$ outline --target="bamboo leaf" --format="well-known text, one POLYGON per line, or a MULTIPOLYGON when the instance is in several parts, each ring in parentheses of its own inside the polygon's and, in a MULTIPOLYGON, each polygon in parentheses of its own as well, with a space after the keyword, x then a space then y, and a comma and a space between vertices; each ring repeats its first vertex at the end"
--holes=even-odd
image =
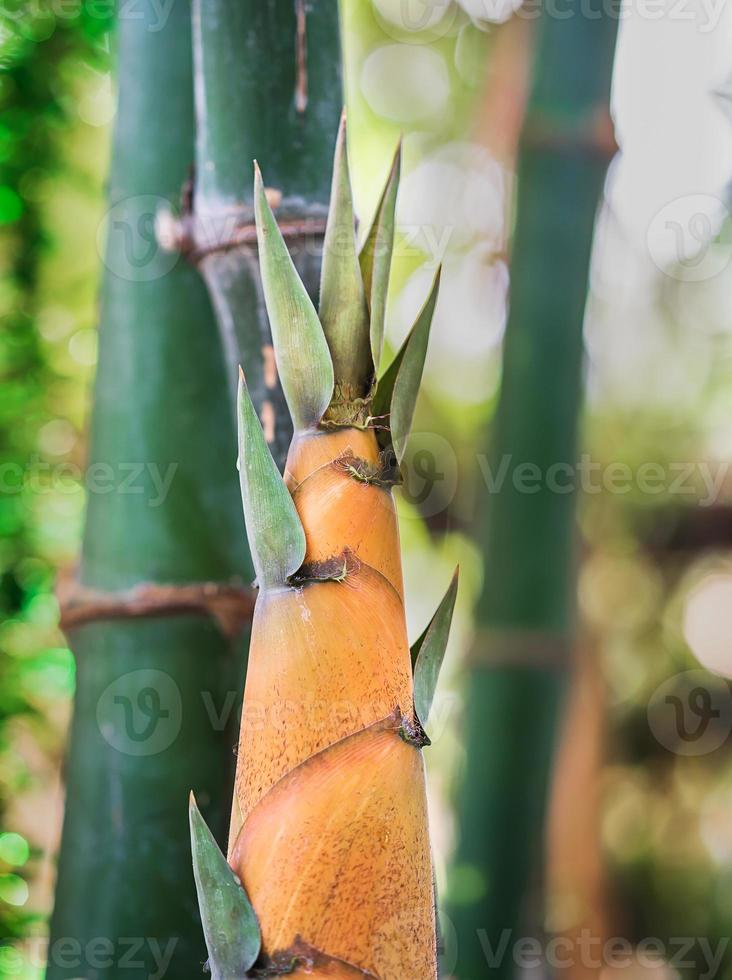
POLYGON ((414 676, 415 708, 420 721, 427 727, 430 712, 447 644, 457 594, 459 569, 456 570, 446 593, 426 629, 411 648, 414 676))
POLYGON ((218 846, 199 810, 192 792, 189 807, 189 817, 194 874, 203 928, 209 959, 212 980, 243 980, 258 957, 261 947, 261 934, 257 918, 246 893, 218 846))
POLYGON ((267 200, 259 167, 255 164, 254 200, 261 273, 266 304, 271 326, 277 364, 283 389, 295 429, 300 430, 316 426, 320 421, 331 400, 334 384, 333 365, 324 333, 315 308, 296 270, 267 200))
POLYGON ((359 257, 364 286, 370 309, 370 338, 373 360, 377 370, 381 359, 384 334, 386 305, 394 242, 396 202, 400 178, 401 158, 401 140, 400 142, 370 230, 362 248, 359 257))
POLYGON ((370 386, 374 372, 374 364, 371 352, 369 317, 359 261, 356 248, 355 221, 347 155, 345 111, 341 120, 336 146, 329 213, 324 238, 319 313, 333 361, 336 382, 352 386, 354 396, 364 395, 370 386))
POLYGON ((264 589, 283 584, 303 564, 306 548, 305 533, 291 497, 271 455, 247 388, 243 373, 240 368, 238 403, 240 483, 249 545, 260 588, 264 589))
POLYGON ((413 418, 425 361, 431 325, 438 294, 441 270, 438 269, 429 295, 404 343, 386 372, 379 380, 373 403, 373 416, 388 416, 392 442, 398 465, 402 461, 413 418))

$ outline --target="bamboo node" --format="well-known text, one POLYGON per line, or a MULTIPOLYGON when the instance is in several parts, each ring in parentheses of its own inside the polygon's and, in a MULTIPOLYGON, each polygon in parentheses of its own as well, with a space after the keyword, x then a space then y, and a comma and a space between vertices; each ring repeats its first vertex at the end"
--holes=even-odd
POLYGON ((291 577, 290 582, 297 586, 312 582, 320 582, 327 581, 344 582, 349 576, 358 572, 361 566, 359 559, 350 549, 346 548, 341 554, 323 560, 304 563, 298 571, 291 577))
POLYGON ((603 159, 612 159, 618 151, 613 121, 608 108, 604 105, 593 107, 578 119, 574 119, 535 111, 527 118, 522 139, 524 145, 534 148, 570 153, 587 153, 598 156, 603 159))
POLYGON ((413 721, 405 715, 401 717, 401 722, 399 730, 399 734, 402 739, 409 744, 419 749, 430 746, 431 742, 422 725, 415 713, 413 721))
MULTIPOLYGON (((158 243, 162 249, 181 253, 191 264, 197 265, 209 255, 222 254, 241 248, 257 248, 257 235, 253 204, 245 202, 229 206, 225 210, 213 212, 198 204, 187 182, 182 191, 180 215, 176 215, 170 207, 160 208, 155 217, 155 232, 158 243)), ((284 240, 290 245, 311 241, 320 243, 325 234, 326 214, 322 205, 304 205, 301 199, 284 197, 280 189, 265 187, 265 195, 270 206, 281 214, 278 224, 284 240)))
POLYGON ((336 379, 333 396, 321 424, 330 428, 344 427, 368 428, 371 417, 370 410, 375 388, 372 383, 369 391, 365 393, 360 387, 355 386, 349 382, 336 379))
POLYGON ((400 472, 394 465, 393 453, 382 452, 378 463, 374 464, 356 455, 348 449, 333 460, 333 467, 346 473, 359 482, 385 488, 389 488, 402 482, 400 472))
POLYGON ((301 967, 308 973, 314 970, 335 966, 340 968, 338 975, 350 976, 377 980, 374 974, 340 958, 331 956, 306 942, 298 935, 289 949, 276 951, 260 966, 253 969, 250 975, 255 978, 266 978, 290 975, 301 967))
POLYGON ((496 668, 507 666, 513 666, 532 669, 563 669, 567 667, 571 645, 569 638, 563 633, 551 630, 523 629, 517 627, 513 629, 483 628, 478 630, 473 639, 467 659, 470 664, 477 667, 496 668))
POLYGON ((236 638, 251 621, 254 605, 252 590, 239 584, 210 582, 178 584, 143 583, 127 591, 110 592, 83 586, 73 578, 60 579, 56 591, 61 613, 60 626, 64 632, 96 621, 163 617, 179 615, 204 615, 213 619, 222 633, 230 639, 236 638))

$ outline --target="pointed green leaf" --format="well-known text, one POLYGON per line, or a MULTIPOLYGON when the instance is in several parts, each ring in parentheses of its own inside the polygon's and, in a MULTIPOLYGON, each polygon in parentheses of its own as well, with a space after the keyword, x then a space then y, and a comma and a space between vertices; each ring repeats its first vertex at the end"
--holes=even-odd
POLYGON ((359 257, 364 286, 370 309, 370 338, 373 361, 378 371, 382 352, 385 324, 385 313, 394 242, 396 202, 400 178, 401 156, 401 142, 400 142, 370 230, 362 248, 359 257))
POLYGON ((372 413, 376 418, 387 419, 390 413, 392 398, 397 376, 405 355, 413 327, 401 347, 385 372, 378 380, 372 404, 372 413))
POLYGON ((457 593, 459 569, 456 569, 449 587, 427 628, 411 648, 414 677, 415 707, 419 718, 423 725, 427 727, 430 712, 447 644, 457 593))
POLYGON ((189 810, 189 817, 194 874, 204 934, 208 953, 212 980, 243 980, 258 957, 261 947, 261 933, 255 913, 243 888, 226 860, 204 820, 191 792, 189 810))
POLYGON ((369 317, 356 245, 354 213, 347 156, 346 123, 344 111, 338 135, 335 154, 330 205, 323 246, 319 313, 333 361, 336 382, 349 385, 354 396, 366 394, 370 386, 374 371, 369 332, 369 317))
POLYGON ((262 590, 284 583, 302 564, 306 552, 305 534, 293 501, 275 464, 265 440, 264 434, 250 397, 243 374, 240 369, 238 402, 239 444, 239 474, 248 540, 259 586, 262 590))
POLYGON ((296 431, 311 427, 319 423, 331 400, 334 384, 333 365, 324 333, 317 312, 293 263, 267 200, 260 171, 255 162, 254 198, 261 276, 281 383, 296 431))
POLYGON ((428 298, 421 310, 414 325, 392 363, 379 381, 373 403, 373 416, 378 417, 389 416, 389 426, 397 463, 402 461, 411 427, 425 361, 431 325, 438 294, 441 270, 438 269, 428 298))

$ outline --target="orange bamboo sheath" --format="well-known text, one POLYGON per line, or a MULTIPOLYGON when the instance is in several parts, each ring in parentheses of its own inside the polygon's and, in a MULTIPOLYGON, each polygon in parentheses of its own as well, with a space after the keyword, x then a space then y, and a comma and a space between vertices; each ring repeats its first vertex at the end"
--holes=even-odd
POLYGON ((390 980, 436 980, 436 930, 423 763, 419 750, 400 738, 398 716, 413 720, 413 682, 404 611, 398 528, 391 490, 357 479, 342 462, 347 455, 377 465, 380 456, 374 432, 354 428, 296 435, 288 458, 286 478, 305 531, 307 550, 304 568, 350 553, 342 579, 309 581, 260 593, 255 607, 245 693, 229 860, 245 886, 262 928, 264 958, 271 962, 301 941, 324 954, 315 962, 297 967, 293 975, 348 980, 361 976, 390 980))
POLYGON ((399 545, 399 536, 395 506, 390 490, 355 478, 337 463, 319 467, 299 485, 292 496, 306 532, 307 548, 305 562, 320 562, 339 554, 345 549, 354 553, 360 560, 380 572, 403 598, 403 584, 399 545))
POLYGON ((375 465, 379 460, 379 450, 374 431, 369 429, 364 430, 350 427, 337 429, 297 433, 294 438, 289 451, 285 469, 285 480, 291 491, 319 467, 329 463, 341 456, 349 454, 375 465))
POLYGON ((294 937, 385 980, 432 980, 435 976, 435 916, 422 757, 419 751, 400 737, 393 717, 355 735, 314 756, 284 778, 267 795, 246 821, 232 856, 232 866, 239 875, 258 914, 265 949, 274 952, 291 947, 294 937))
POLYGON ((244 820, 266 791, 282 776, 316 752, 391 713, 397 705, 408 715, 412 709, 411 665, 400 597, 383 577, 365 565, 342 582, 326 581, 265 593, 258 598, 254 616, 242 720, 242 750, 237 778, 237 797, 244 820))

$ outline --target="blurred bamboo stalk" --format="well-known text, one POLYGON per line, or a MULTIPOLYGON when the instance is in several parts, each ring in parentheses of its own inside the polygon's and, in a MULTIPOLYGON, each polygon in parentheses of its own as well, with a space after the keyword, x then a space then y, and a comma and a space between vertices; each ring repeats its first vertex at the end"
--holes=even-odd
POLYGON ((226 720, 236 723, 236 695, 242 657, 241 626, 247 616, 248 592, 231 579, 251 579, 235 470, 235 440, 219 337, 205 288, 194 268, 157 246, 152 229, 155 212, 166 202, 177 201, 194 151, 190 5, 168 4, 164 24, 152 0, 119 19, 119 105, 115 128, 97 382, 95 387, 89 473, 113 473, 115 485, 89 497, 79 585, 63 610, 78 617, 70 635, 77 662, 77 691, 67 767, 67 804, 49 951, 48 978, 158 976, 176 980, 193 976, 205 959, 191 871, 186 802, 192 786, 212 825, 223 837, 230 809, 234 735, 226 720), (226 593, 243 607, 227 624, 210 604, 221 583, 230 583, 226 593))
POLYGON ((588 636, 576 643, 572 675, 555 763, 548 814, 547 865, 548 925, 552 933, 563 939, 562 962, 557 964, 557 975, 566 980, 597 980, 604 969, 598 958, 581 956, 583 935, 591 936, 595 948, 609 939, 606 885, 601 836, 601 799, 607 712, 607 697, 598 640, 588 636))
POLYGON ((533 21, 523 17, 513 17, 496 28, 489 56, 489 63, 484 90, 476 113, 474 139, 486 147, 499 163, 511 171, 515 169, 517 152, 528 99, 531 76, 531 59, 533 51, 533 21))
POLYGON ((492 437, 491 472, 496 481, 504 473, 500 488, 487 487, 484 544, 487 571, 477 612, 478 632, 469 665, 465 726, 467 761, 458 803, 458 841, 448 900, 457 935, 459 980, 480 980, 493 953, 505 947, 490 975, 509 979, 517 973, 511 948, 536 925, 528 922, 528 903, 541 876, 541 849, 548 779, 574 619, 574 493, 547 488, 547 473, 556 473, 560 484, 570 483, 576 457, 576 434, 581 395, 582 327, 595 214, 614 145, 608 103, 618 12, 601 3, 590 13, 573 2, 560 19, 543 14, 536 26, 536 62, 519 154, 517 220, 512 256, 511 307, 504 348, 502 389, 492 437), (521 464, 527 464, 541 475, 527 491, 521 464))
POLYGON ((323 234, 330 189, 331 149, 343 103, 337 0, 326 0, 310 5, 301 0, 193 0, 196 112, 197 120, 196 163, 189 245, 209 288, 223 340, 234 408, 239 363, 246 365, 248 387, 276 461, 282 470, 293 431, 279 385, 258 266, 251 190, 253 161, 256 157, 271 183, 267 193, 288 239, 293 257, 312 299, 317 300, 323 234))

